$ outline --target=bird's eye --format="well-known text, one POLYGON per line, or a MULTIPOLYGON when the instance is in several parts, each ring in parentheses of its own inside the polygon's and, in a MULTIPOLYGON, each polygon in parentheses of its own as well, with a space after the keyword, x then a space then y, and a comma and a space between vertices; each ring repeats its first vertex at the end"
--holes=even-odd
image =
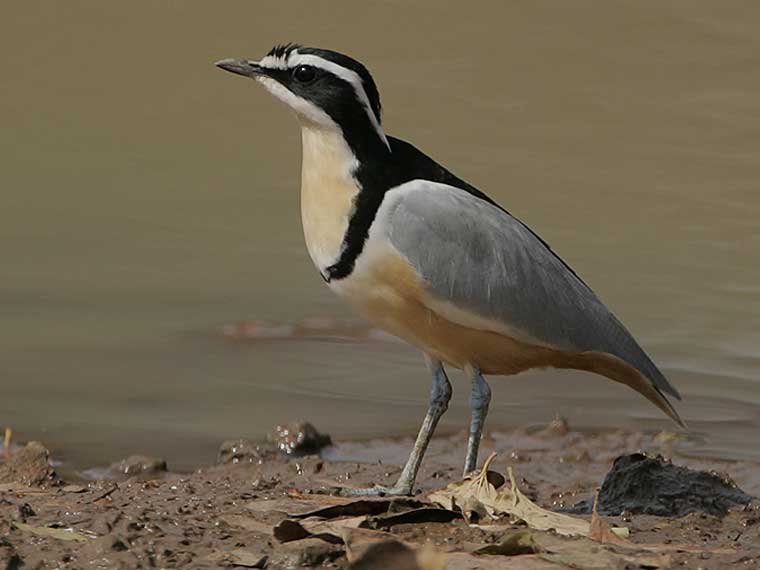
POLYGON ((296 80, 301 83, 308 83, 312 81, 316 76, 316 71, 313 66, 305 65, 300 65, 294 69, 292 74, 295 79, 296 80))

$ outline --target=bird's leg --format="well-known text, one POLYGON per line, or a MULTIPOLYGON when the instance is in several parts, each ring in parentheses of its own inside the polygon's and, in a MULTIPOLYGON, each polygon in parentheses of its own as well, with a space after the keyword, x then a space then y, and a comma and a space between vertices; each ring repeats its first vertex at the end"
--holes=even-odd
POLYGON ((485 421, 488 411, 489 405, 491 398, 491 390, 488 384, 478 369, 471 367, 467 367, 466 372, 471 376, 472 388, 470 398, 471 418, 467 450, 464 469, 464 476, 475 470, 477 463, 479 446, 485 421))
POLYGON ((425 355, 427 365, 432 374, 432 384, 428 409, 409 457, 396 483, 391 487, 378 486, 362 489, 343 489, 343 494, 354 495, 410 495, 424 455, 438 422, 447 409, 452 393, 452 389, 442 364, 440 361, 425 355))

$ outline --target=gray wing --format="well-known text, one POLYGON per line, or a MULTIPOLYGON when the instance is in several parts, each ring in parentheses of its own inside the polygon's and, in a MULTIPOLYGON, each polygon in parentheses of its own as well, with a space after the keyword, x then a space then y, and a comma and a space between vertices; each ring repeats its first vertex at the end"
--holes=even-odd
POLYGON ((389 240, 415 267, 429 284, 434 296, 486 318, 493 319, 551 346, 570 351, 599 351, 614 355, 636 368, 661 391, 680 399, 678 392, 666 379, 622 324, 597 297, 550 248, 522 223, 497 206, 457 188, 432 182, 418 180, 406 184, 391 192, 397 193, 386 222, 389 240))

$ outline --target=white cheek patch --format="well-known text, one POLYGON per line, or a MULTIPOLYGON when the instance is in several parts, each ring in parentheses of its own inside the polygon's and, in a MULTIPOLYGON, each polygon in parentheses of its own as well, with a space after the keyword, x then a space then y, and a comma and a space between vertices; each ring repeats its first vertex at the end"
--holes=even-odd
POLYGON ((326 112, 310 102, 296 95, 289 90, 277 81, 271 78, 263 76, 260 76, 255 79, 260 83, 275 97, 295 111, 298 116, 311 123, 334 129, 339 129, 339 127, 326 112))

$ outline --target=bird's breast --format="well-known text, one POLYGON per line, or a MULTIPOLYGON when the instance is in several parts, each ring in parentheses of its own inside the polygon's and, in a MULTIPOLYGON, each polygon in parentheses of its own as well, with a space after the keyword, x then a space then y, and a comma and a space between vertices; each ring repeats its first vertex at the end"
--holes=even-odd
POLYGON ((352 175, 357 161, 340 134, 319 129, 305 128, 302 131, 303 149, 303 156, 301 182, 301 212, 304 235, 307 248, 312 259, 318 270, 322 272, 339 258, 344 238, 359 189, 352 175))

